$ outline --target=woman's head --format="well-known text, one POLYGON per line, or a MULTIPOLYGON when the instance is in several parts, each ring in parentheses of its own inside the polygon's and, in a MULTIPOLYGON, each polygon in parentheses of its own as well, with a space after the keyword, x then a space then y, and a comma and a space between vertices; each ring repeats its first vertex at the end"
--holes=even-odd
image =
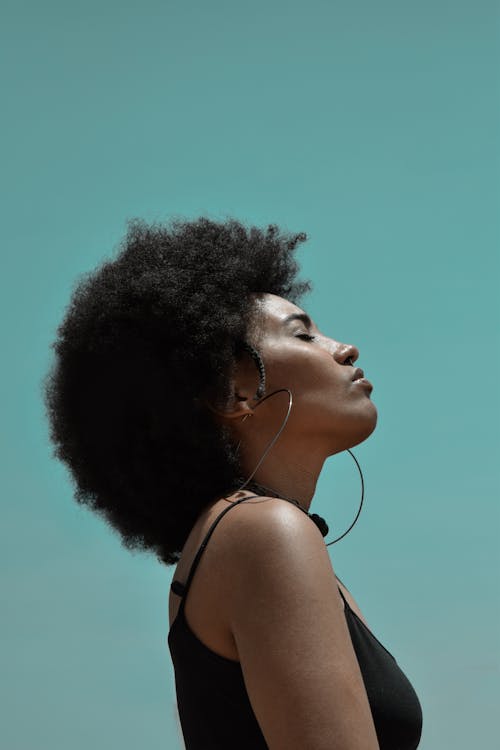
POLYGON ((234 440, 241 441, 241 460, 244 476, 249 476, 286 416, 289 399, 287 388, 293 396, 293 406, 280 439, 254 477, 258 483, 307 502, 314 490, 315 480, 326 457, 362 442, 376 427, 377 411, 370 398, 372 386, 354 364, 360 353, 354 345, 339 342, 322 332, 303 310, 291 301, 271 293, 254 295, 252 324, 246 336, 259 352, 265 368, 266 399, 257 401, 256 393, 259 375, 250 356, 241 357, 236 364, 231 383, 231 394, 224 409, 217 412, 221 422, 229 424, 234 440))
POLYGON ((55 361, 43 384, 54 454, 68 466, 74 484, 76 500, 100 514, 119 533, 125 548, 155 551, 166 564, 175 562, 193 524, 204 506, 237 486, 242 472, 229 427, 220 423, 206 405, 207 400, 224 404, 230 396, 234 365, 248 356, 241 345, 258 326, 260 309, 255 300, 266 293, 295 303, 310 287, 309 282, 297 281, 298 266, 293 254, 305 234, 286 234, 273 225, 266 230, 247 228, 237 221, 216 222, 201 218, 194 221, 173 221, 166 225, 132 222, 116 257, 79 279, 53 345, 55 361))

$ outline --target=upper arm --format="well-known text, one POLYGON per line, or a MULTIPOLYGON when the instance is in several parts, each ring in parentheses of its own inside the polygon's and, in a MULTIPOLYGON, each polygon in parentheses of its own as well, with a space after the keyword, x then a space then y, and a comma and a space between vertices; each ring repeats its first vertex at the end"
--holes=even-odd
POLYGON ((228 615, 251 704, 270 750, 379 750, 378 742, 364 683, 350 637, 332 565, 320 532, 306 515, 289 503, 266 499, 270 501, 248 506, 233 516, 225 554, 231 583, 229 588, 228 615))

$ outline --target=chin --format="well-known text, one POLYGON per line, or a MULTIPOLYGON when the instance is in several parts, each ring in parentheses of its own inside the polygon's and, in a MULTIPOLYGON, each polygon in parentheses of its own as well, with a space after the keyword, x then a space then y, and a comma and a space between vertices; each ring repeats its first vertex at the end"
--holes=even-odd
POLYGON ((370 401, 370 407, 369 413, 363 415, 363 419, 359 419, 356 426, 359 428, 356 432, 355 440, 349 447, 353 447, 360 444, 370 436, 376 428, 378 416, 377 410, 374 404, 370 401))
POLYGON ((346 426, 347 428, 340 437, 338 433, 335 436, 336 446, 330 455, 337 453, 356 446, 365 441, 373 432, 376 426, 378 417, 377 410, 374 404, 370 400, 368 408, 364 408, 362 413, 357 413, 354 417, 350 418, 346 426))

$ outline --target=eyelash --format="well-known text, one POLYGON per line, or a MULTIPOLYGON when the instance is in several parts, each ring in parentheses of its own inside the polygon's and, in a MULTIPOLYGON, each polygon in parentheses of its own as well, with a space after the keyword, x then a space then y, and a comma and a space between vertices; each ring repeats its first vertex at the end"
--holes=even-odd
POLYGON ((295 337, 300 338, 302 338, 309 341, 312 341, 316 339, 316 337, 308 334, 300 334, 295 337))

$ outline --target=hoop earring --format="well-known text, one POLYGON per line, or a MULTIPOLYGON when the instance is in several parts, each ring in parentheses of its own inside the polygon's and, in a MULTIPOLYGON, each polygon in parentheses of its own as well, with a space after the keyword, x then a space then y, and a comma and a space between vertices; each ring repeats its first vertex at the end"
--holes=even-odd
POLYGON ((357 521, 361 512, 364 500, 364 480, 361 468, 355 456, 350 449, 346 449, 353 459, 357 467, 360 476, 361 484, 361 499, 359 508, 353 522, 345 532, 334 540, 325 544, 329 546, 339 541, 348 534, 353 527, 357 521))

